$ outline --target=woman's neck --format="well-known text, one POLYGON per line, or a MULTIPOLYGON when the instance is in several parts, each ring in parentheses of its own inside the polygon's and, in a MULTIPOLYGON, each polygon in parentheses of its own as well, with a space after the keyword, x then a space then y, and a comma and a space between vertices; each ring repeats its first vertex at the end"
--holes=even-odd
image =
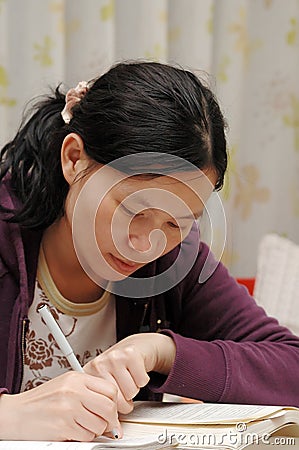
POLYGON ((71 227, 64 217, 46 229, 43 236, 41 245, 42 245, 48 268, 52 278, 57 288, 64 297, 75 303, 87 303, 98 300, 105 291, 90 279, 85 272, 79 262, 74 247, 72 237, 71 227))

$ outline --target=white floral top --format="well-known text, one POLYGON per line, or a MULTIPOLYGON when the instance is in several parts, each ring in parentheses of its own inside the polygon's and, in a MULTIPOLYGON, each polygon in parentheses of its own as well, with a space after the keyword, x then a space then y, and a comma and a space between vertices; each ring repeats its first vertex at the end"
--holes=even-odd
POLYGON ((24 370, 21 391, 29 390, 71 369, 68 363, 38 312, 38 308, 43 304, 47 304, 73 349, 79 361, 83 365, 104 351, 116 342, 115 311, 115 296, 107 291, 97 301, 90 303, 75 304, 64 298, 57 289, 50 275, 42 250, 40 251, 34 299, 29 311, 29 327, 25 339, 24 370))

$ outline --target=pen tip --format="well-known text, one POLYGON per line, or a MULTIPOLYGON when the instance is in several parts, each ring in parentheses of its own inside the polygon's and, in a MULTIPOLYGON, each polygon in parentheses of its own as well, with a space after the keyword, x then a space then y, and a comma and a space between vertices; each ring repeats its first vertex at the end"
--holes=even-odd
POLYGON ((114 428, 111 432, 114 438, 114 439, 118 439, 119 438, 119 434, 117 430, 115 429, 114 428))

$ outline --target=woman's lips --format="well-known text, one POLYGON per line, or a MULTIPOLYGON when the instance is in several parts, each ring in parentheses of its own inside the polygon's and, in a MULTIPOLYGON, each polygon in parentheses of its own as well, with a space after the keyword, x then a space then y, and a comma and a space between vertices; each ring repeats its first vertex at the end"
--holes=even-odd
POLYGON ((119 270, 127 272, 132 272, 132 270, 136 270, 138 268, 138 264, 137 264, 133 262, 125 262, 114 256, 115 255, 110 254, 114 263, 117 267, 119 270))

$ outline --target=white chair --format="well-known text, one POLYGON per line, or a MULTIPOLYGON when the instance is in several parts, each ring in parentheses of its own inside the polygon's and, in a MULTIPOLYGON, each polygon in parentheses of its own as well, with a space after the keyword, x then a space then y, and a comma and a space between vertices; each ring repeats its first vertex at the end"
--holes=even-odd
POLYGON ((258 254, 256 279, 254 289, 254 296, 258 304, 266 310, 267 314, 278 319, 281 324, 289 328, 294 334, 299 335, 299 246, 288 239, 275 234, 267 234, 262 238, 259 248, 258 254))

